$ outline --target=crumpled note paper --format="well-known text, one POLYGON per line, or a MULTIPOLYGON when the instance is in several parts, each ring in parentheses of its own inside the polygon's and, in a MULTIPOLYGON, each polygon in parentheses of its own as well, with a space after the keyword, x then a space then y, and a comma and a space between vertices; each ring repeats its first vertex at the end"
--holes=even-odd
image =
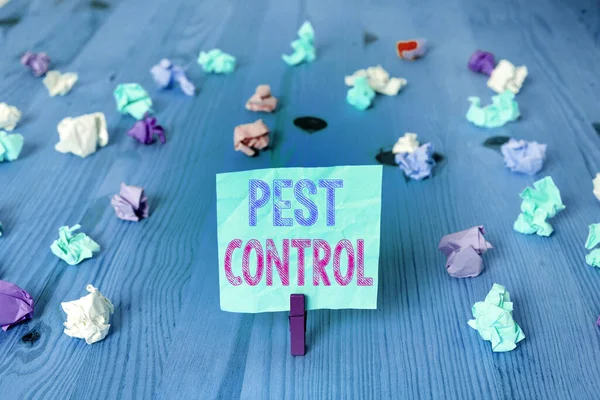
POLYGON ((180 88, 185 95, 192 96, 195 94, 195 87, 188 79, 185 74, 185 71, 182 67, 175 65, 169 60, 165 58, 161 60, 158 64, 152 67, 150 71, 157 86, 163 89, 168 89, 173 87, 176 81, 178 83, 180 88))
POLYGON ((600 223, 595 223, 597 224, 593 224, 589 225, 589 231, 587 239, 586 238, 585 248, 589 250, 597 246, 600 242, 600 223))
POLYGON ((399 138, 397 142, 393 145, 392 152, 393 154, 404 153, 412 153, 418 149, 420 145, 417 139, 418 135, 413 133, 406 132, 403 136, 399 138))
POLYGON ((487 83, 488 87, 498 93, 502 93, 508 90, 515 94, 519 93, 523 83, 527 76, 528 71, 526 66, 516 67, 513 64, 506 60, 500 60, 492 72, 487 83))
POLYGON ((24 140, 23 136, 17 133, 12 134, 8 134, 5 132, 0 130, 0 163, 9 161, 13 161, 18 158, 23 146, 24 140))
POLYGON ((55 255, 71 265, 77 265, 82 261, 93 256, 93 253, 100 251, 100 246, 85 234, 81 232, 76 234, 73 233, 82 227, 78 224, 72 227, 64 226, 59 229, 59 239, 55 240, 51 246, 51 250, 55 255))
MULTIPOLYGON (((336 309, 345 308, 376 309, 378 288, 381 276, 378 272, 379 259, 382 165, 362 165, 318 168, 274 168, 217 174, 216 178, 220 300, 220 307, 223 311, 252 313, 289 310, 290 294, 302 292, 307 298, 306 309, 336 309), (333 198, 327 199, 325 193, 320 196, 311 196, 298 186, 298 199, 301 191, 314 200, 317 210, 325 210, 313 219, 314 225, 301 228, 297 221, 293 222, 294 226, 282 228, 272 222, 279 219, 280 210, 276 207, 266 206, 259 212, 256 226, 249 222, 249 197, 249 184, 256 179, 266 182, 275 201, 279 201, 279 190, 277 182, 280 178, 296 182, 303 180, 315 182, 331 182, 330 187, 344 187, 335 191, 336 216, 326 211, 327 201, 333 202, 333 198), (251 238, 276 243, 273 247, 285 252, 284 263, 287 269, 285 283, 279 280, 279 275, 273 280, 273 284, 266 285, 264 272, 261 282, 253 281, 258 285, 241 284, 236 287, 234 273, 244 278, 242 268, 243 251, 234 251, 231 259, 234 275, 226 273, 224 257, 227 247, 232 248, 231 242, 239 238, 245 242, 251 238), (354 252, 354 279, 350 282, 349 273, 343 286, 338 280, 341 275, 336 267, 335 277, 331 264, 340 253, 333 248, 342 238, 356 244, 353 251, 348 245, 349 252, 354 252), (312 257, 317 253, 329 252, 324 243, 331 243, 331 258, 328 265, 320 260, 330 278, 323 271, 318 286, 313 278, 312 257), (306 240, 306 262, 298 261, 296 250, 291 249, 288 263, 287 239, 308 237, 318 239, 313 245, 306 240)), ((283 189, 285 199, 293 199, 293 189, 283 189)), ((341 255, 342 271, 347 271, 346 252, 341 255)), ((262 185, 259 189, 264 202, 268 199, 266 191, 262 193, 262 185)), ((250 257, 250 268, 254 271, 255 257, 250 257)), ((289 208, 283 214, 288 215, 289 208)))
POLYGON ((470 107, 466 115, 467 120, 479 127, 493 128, 502 126, 511 121, 515 121, 520 115, 518 104, 514 99, 515 95, 510 91, 506 91, 498 95, 492 96, 492 104, 488 105, 483 108, 480 105, 480 98, 474 96, 467 98, 471 103, 470 107))
POLYGON ((552 178, 549 176, 534 182, 534 188, 527 187, 520 195, 523 200, 521 206, 521 212, 514 224, 514 230, 524 234, 531 234, 535 233, 540 236, 549 236, 553 233, 553 228, 546 220, 553 217, 559 212, 566 208, 562 202, 559 190, 555 185, 552 178))
POLYGON ((234 71, 236 64, 236 59, 231 55, 225 53, 219 49, 214 49, 207 52, 200 52, 197 62, 200 64, 205 72, 223 74, 228 74, 234 71))
MULTIPOLYGON (((600 223, 598 223, 589 225, 589 233, 584 247, 588 250, 590 250, 597 246, 600 242, 600 223)), ((586 263, 591 266, 600 268, 600 247, 591 251, 586 257, 586 263)))
POLYGON ((471 71, 485 74, 490 76, 495 66, 495 58, 492 53, 478 50, 476 50, 470 58, 468 62, 468 67, 471 71))
POLYGON ((71 153, 80 157, 84 158, 96 151, 98 147, 103 147, 107 145, 109 139, 105 117, 103 113, 97 112, 98 113, 87 114, 74 118, 67 117, 58 123, 57 128, 59 135, 59 142, 55 145, 55 149, 62 153, 71 153))
POLYGON ((411 153, 399 153, 395 155, 395 161, 404 172, 406 176, 414 180, 421 180, 430 176, 433 168, 436 164, 433 158, 433 153, 434 149, 432 143, 426 143, 417 148, 411 153))
POLYGON ((294 66, 304 62, 313 62, 316 58, 316 51, 314 45, 314 30, 310 22, 305 21, 298 30, 298 39, 290 43, 294 51, 292 55, 282 55, 283 60, 290 66, 294 66))
POLYGON ((50 63, 50 59, 47 54, 43 52, 39 53, 35 53, 28 51, 21 58, 21 64, 31 69, 34 76, 38 77, 44 75, 48 71, 50 63))
POLYGON ((469 229, 443 236, 437 248, 443 252, 447 259, 446 265, 447 271, 450 276, 458 278, 475 277, 479 275, 483 269, 483 260, 481 256, 489 249, 494 247, 484 239, 485 230, 483 226, 476 226, 469 229))
POLYGON ((354 79, 354 86, 348 90, 346 99, 348 103, 355 107, 357 109, 363 111, 370 107, 373 99, 375 96, 375 91, 371 87, 368 82, 366 76, 362 76, 354 79))
POLYGON ((277 98, 271 95, 271 90, 269 85, 258 85, 256 89, 254 94, 250 97, 245 106, 247 110, 258 112, 260 111, 265 112, 271 112, 275 110, 277 106, 277 98))
POLYGON ((586 256, 586 263, 591 266, 595 267, 600 268, 600 248, 598 248, 593 250, 588 254, 586 256))
POLYGON ((98 289, 89 284, 85 287, 89 294, 77 300, 61 303, 61 307, 67 315, 67 319, 64 323, 65 328, 64 333, 71 337, 85 339, 87 344, 92 344, 102 340, 107 336, 110 328, 110 317, 114 312, 114 306, 98 289))
POLYGON ((123 84, 119 84, 114 91, 114 97, 116 101, 118 111, 124 114, 129 114, 138 120, 142 119, 146 113, 151 112, 152 101, 148 93, 142 86, 137 83, 127 83, 123 84))
POLYGON ((147 218, 149 214, 149 208, 148 201, 143 188, 135 186, 129 186, 124 183, 121 183, 120 192, 119 194, 115 194, 111 200, 111 205, 114 207, 117 217, 123 220, 136 222, 144 218, 147 218))
POLYGON ((12 131, 14 129, 21 118, 21 113, 17 107, 8 105, 7 103, 0 103, 0 130, 12 131))
POLYGON ((593 193, 598 200, 600 200, 600 173, 597 173, 595 178, 593 180, 593 193))
POLYGON ((78 80, 78 73, 68 73, 62 74, 57 70, 52 71, 48 71, 43 79, 43 83, 47 89, 51 97, 58 95, 66 95, 71 89, 78 80))
POLYGON ((34 307, 34 301, 30 294, 16 285, 12 283, 0 280, 0 327, 6 332, 10 327, 33 317, 34 307))
POLYGON ((468 321, 469 326, 478 331, 482 339, 491 342, 492 352, 504 352, 516 349, 516 344, 526 338, 518 324, 514 320, 512 314, 513 308, 513 304, 510 300, 509 292, 501 285, 495 283, 483 302, 476 302, 472 308, 472 312, 474 319, 468 321))
POLYGON ((396 48, 398 56, 403 59, 411 60, 411 61, 421 57, 426 53, 427 49, 427 42, 423 39, 412 39, 414 40, 398 41, 396 44, 396 48))
POLYGON ((249 156, 253 156, 256 154, 256 150, 260 150, 266 148, 269 144, 269 129, 260 118, 253 123, 245 124, 236 126, 234 130, 234 148, 236 151, 240 151, 249 156))
POLYGON ((504 157, 505 166, 512 171, 530 175, 536 175, 542 168, 545 160, 545 156, 547 145, 534 142, 529 142, 522 140, 516 140, 511 138, 508 142, 501 146, 501 151, 504 157))
POLYGON ((403 78, 390 77, 388 73, 379 65, 378 66, 356 71, 353 75, 345 77, 345 84, 348 86, 354 86, 356 79, 360 77, 366 77, 368 82, 372 89, 381 94, 389 96, 396 96, 400 90, 406 86, 407 80, 403 78))
POLYGON ((129 130, 128 130, 127 134, 137 140, 141 143, 146 145, 154 143, 154 136, 158 136, 159 139, 162 144, 166 144, 166 138, 163 127, 157 123, 157 121, 155 117, 146 116, 141 120, 135 123, 133 127, 129 130))

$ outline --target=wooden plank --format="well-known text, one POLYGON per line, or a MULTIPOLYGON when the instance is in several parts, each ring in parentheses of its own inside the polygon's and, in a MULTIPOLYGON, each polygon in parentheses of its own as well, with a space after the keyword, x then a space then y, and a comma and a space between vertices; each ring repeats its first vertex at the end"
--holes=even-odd
POLYGON ((36 318, 0 334, 0 391, 16 398, 326 398, 330 399, 431 398, 596 398, 595 372, 600 358, 600 334, 594 322, 600 309, 599 271, 584 264, 587 224, 597 222, 598 203, 591 193, 591 177, 600 169, 598 136, 591 126, 597 117, 597 42, 586 18, 581 20, 579 3, 554 0, 533 4, 514 1, 487 3, 472 0, 247 2, 172 0, 108 2, 109 8, 93 8, 84 0, 6 5, 7 14, 21 16, 17 25, 0 27, 0 99, 24 110, 24 121, 18 129, 27 139, 21 160, 0 165, 0 217, 7 231, 0 241, 0 277, 26 288, 36 299, 36 318), (379 309, 309 312, 307 357, 290 357, 286 313, 245 315, 219 311, 214 177, 215 173, 268 167, 372 164, 380 146, 391 144, 406 131, 416 132, 446 157, 431 180, 407 183, 398 169, 384 169, 379 309), (548 144, 548 159, 541 176, 552 175, 568 208, 551 221, 557 232, 550 238, 527 237, 511 231, 521 203, 517 193, 536 179, 505 171, 500 154, 481 146, 492 135, 507 135, 548 144), (478 47, 529 67, 530 76, 518 98, 523 116, 520 121, 488 132, 466 122, 467 96, 479 95, 485 104, 491 95, 484 78, 465 69, 468 56, 478 47), (494 281, 506 285, 515 303, 515 318, 528 336, 513 353, 497 354, 466 325, 472 304, 483 299, 494 281), (80 297, 91 282, 117 305, 110 336, 92 347, 63 335, 60 302, 80 297), (134 121, 116 112, 111 90, 120 82, 138 81, 151 92, 157 117, 167 130, 168 144, 142 147, 124 134, 134 121), (443 234, 483 223, 495 248, 485 254, 485 272, 477 279, 450 279, 436 244, 443 234), (259 83, 269 83, 283 104, 275 114, 263 117, 274 133, 274 147, 254 159, 232 152, 232 127, 259 118, 242 107, 259 83), (62 118, 97 111, 107 114, 111 144, 86 160, 54 152, 56 125, 62 118), (360 113, 345 103, 344 75, 377 63, 410 83, 397 98, 376 97, 373 109, 360 113), (18 58, 26 49, 47 50, 60 70, 79 72, 80 80, 68 97, 50 99, 43 85, 18 64, 18 58), (48 252, 60 225, 77 223, 103 247, 99 256, 71 268, 48 252), (146 187, 152 207, 151 218, 136 225, 117 220, 108 202, 122 181, 146 187), (191 99, 176 91, 157 92, 147 70, 164 56, 190 67, 189 75, 201 90, 191 99), (316 63, 289 68, 279 59, 305 18, 314 23, 319 56, 316 63), (199 50, 217 47, 238 57, 239 68, 230 76, 206 76, 194 62, 199 50), (396 40, 424 36, 434 44, 428 56, 412 63, 398 60, 393 49, 396 40), (329 123, 327 130, 309 136, 291 123, 300 115, 318 115, 329 123), (20 337, 33 330, 42 335, 34 345, 23 343, 20 337), (367 47, 361 43, 365 30, 379 38, 367 47))

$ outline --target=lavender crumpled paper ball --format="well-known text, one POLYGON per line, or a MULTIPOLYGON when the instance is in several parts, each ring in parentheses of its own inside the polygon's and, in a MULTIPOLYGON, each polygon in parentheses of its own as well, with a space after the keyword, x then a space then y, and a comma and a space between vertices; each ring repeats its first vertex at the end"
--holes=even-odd
POLYGON ((194 96, 196 88, 186 77, 185 71, 182 67, 173 64, 170 60, 165 58, 161 60, 158 64, 152 67, 150 71, 156 84, 163 89, 167 89, 173 87, 176 81, 183 93, 189 96, 194 96))
POLYGON ((433 146, 430 142, 422 145, 410 153, 399 153, 395 155, 395 161, 404 172, 406 176, 414 180, 421 180, 430 176, 433 168, 436 164, 435 160, 433 158, 433 146))
POLYGON ((154 136, 158 136, 159 139, 162 144, 166 144, 166 139, 163 127, 157 123, 156 117, 151 117, 146 115, 144 118, 134 124, 134 126, 126 133, 137 140, 141 143, 146 145, 154 143, 154 136))
POLYGON ((148 201, 143 188, 135 186, 129 186, 124 183, 121 183, 120 192, 119 194, 115 194, 111 200, 111 205, 114 207, 117 217, 124 220, 136 222, 149 216, 149 208, 148 201))
POLYGON ((545 156, 547 145, 535 142, 529 142, 522 140, 516 140, 511 138, 508 142, 501 146, 501 151, 504 157, 505 166, 512 171, 530 175, 536 175, 542 168, 545 160, 545 156))
POLYGON ((437 248, 447 257, 446 267, 449 275, 457 278, 474 277, 478 276, 483 270, 483 261, 481 256, 489 249, 494 247, 484 238, 485 231, 483 226, 476 226, 469 229, 443 236, 437 248))
POLYGON ((12 326, 24 321, 32 318, 34 309, 34 301, 30 294, 16 285, 12 283, 0 280, 0 326, 5 332, 12 326))
POLYGON ((50 63, 50 59, 45 52, 35 53, 28 51, 21 58, 21 64, 31 69, 34 76, 39 77, 43 75, 48 71, 50 63))
POLYGON ((492 53, 479 50, 476 50, 470 58, 468 62, 468 67, 471 71, 475 72, 482 73, 489 76, 492 72, 495 67, 495 58, 492 53))

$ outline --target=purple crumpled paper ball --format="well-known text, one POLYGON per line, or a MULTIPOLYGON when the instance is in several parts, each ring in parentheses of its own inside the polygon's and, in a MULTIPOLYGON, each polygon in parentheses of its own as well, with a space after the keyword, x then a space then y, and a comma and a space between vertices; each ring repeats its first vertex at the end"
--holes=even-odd
POLYGON ((38 77, 43 75, 49 70, 50 60, 47 54, 43 52, 39 53, 35 53, 28 51, 21 58, 21 63, 25 66, 29 67, 33 71, 34 76, 38 77))
POLYGON ((476 72, 482 73, 490 76, 495 67, 495 58, 493 54, 485 51, 476 50, 470 58, 468 62, 468 67, 471 71, 476 72))
POLYGON ((185 74, 185 71, 182 67, 175 65, 169 60, 165 58, 161 60, 158 64, 152 67, 150 71, 156 84, 161 88, 165 89, 173 87, 174 83, 177 82, 184 93, 189 96, 193 96, 195 93, 195 87, 188 79, 185 74))
POLYGON ((30 294, 16 285, 12 283, 0 280, 0 326, 5 332, 10 327, 33 317, 34 305, 34 301, 30 294))
POLYGON ((395 161, 408 177, 415 180, 421 180, 431 175, 432 169, 436 164, 435 160, 433 158, 433 145, 430 143, 426 143, 417 148, 414 152, 408 153, 399 153, 395 155, 395 161))
POLYGON ((449 275, 457 278, 474 277, 478 276, 483 270, 483 261, 481 255, 489 249, 493 247, 484 237, 485 231, 483 226, 476 226, 468 229, 443 236, 437 248, 447 257, 446 267, 449 275))
POLYGON ((158 136, 161 143, 166 143, 166 139, 163 127, 158 125, 157 121, 155 117, 146 116, 141 120, 136 122, 132 128, 127 132, 128 135, 134 138, 143 144, 150 144, 154 142, 154 135, 158 136))
POLYGON ((111 200, 111 205, 114 207, 117 217, 124 220, 136 222, 144 218, 147 218, 149 214, 149 208, 148 201, 143 188, 134 186, 129 186, 121 182, 120 193, 113 196, 111 200))
POLYGON ((547 145, 535 142, 529 142, 522 140, 516 140, 511 138, 508 142, 501 146, 501 151, 504 157, 505 166, 512 171, 530 175, 536 175, 542 168, 545 160, 545 156, 547 145))

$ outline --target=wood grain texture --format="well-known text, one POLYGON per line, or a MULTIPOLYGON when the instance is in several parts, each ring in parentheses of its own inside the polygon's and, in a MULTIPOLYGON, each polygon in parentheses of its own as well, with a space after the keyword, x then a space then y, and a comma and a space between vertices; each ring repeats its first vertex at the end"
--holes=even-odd
POLYGON ((18 130, 27 140, 20 160, 0 165, 0 217, 7 231, 0 241, 0 278, 26 288, 36 300, 35 318, 0 335, 0 391, 6 399, 216 399, 467 399, 597 399, 600 364, 600 330, 593 324, 600 310, 600 271, 584 264, 587 224, 598 222, 600 205, 591 192, 591 179, 600 168, 600 139, 590 124, 600 120, 597 64, 600 54, 597 4, 591 0, 489 1, 467 0, 324 1, 232 0, 103 0, 109 7, 91 6, 88 0, 14 0, 0 10, 0 20, 19 21, 0 25, 0 100, 21 108, 24 116, 18 130), (392 144, 405 131, 416 132, 446 157, 431 180, 407 183, 398 169, 384 168, 378 310, 311 311, 308 320, 308 354, 300 359, 289 356, 287 313, 249 315, 220 312, 218 297, 215 173, 270 167, 355 165, 372 164, 379 147, 392 144), (557 232, 550 238, 519 235, 511 230, 520 206, 519 192, 537 178, 516 175, 503 168, 501 155, 481 144, 495 134, 548 143, 548 159, 540 176, 552 175, 568 208, 551 221, 557 232), (531 74, 518 98, 523 119, 489 132, 466 122, 467 96, 491 97, 484 78, 466 69, 468 55, 479 48, 528 67, 531 74), (506 285, 515 303, 514 315, 527 337, 513 352, 498 355, 466 325, 472 304, 483 299, 494 282, 506 285), (63 335, 60 302, 81 297, 88 282, 94 284, 116 305, 110 336, 93 346, 63 335), (157 115, 167 132, 167 145, 140 146, 124 134, 134 121, 116 112, 112 92, 117 83, 138 82, 151 91, 157 115), (483 223, 495 248, 486 254, 484 274, 474 279, 453 279, 445 272, 443 255, 436 248, 441 235, 483 223), (243 104, 261 82, 270 84, 282 107, 263 118, 273 132, 274 148, 253 159, 232 151, 232 127, 257 119, 243 104), (56 125, 62 118, 97 111, 106 113, 111 138, 108 146, 85 160, 55 152, 56 125), (377 63, 410 83, 398 97, 377 96, 372 109, 360 113, 345 103, 344 75, 377 63), (44 86, 17 61, 25 50, 47 51, 58 70, 79 72, 80 80, 68 96, 50 99, 44 86), (99 255, 73 268, 49 253, 59 226, 77 224, 103 247, 99 255), (136 224, 117 220, 108 201, 123 181, 145 187, 150 200, 151 218, 136 224), (194 99, 174 91, 156 91, 148 70, 164 56, 189 67, 189 77, 201 90, 194 99), (288 68, 280 58, 306 18, 314 24, 319 58, 312 64, 288 68), (217 47, 237 57, 239 68, 230 76, 204 75, 194 61, 199 51, 217 47), (434 45, 425 58, 414 62, 399 61, 393 49, 397 39, 425 37, 434 45), (294 117, 315 115, 328 121, 328 129, 309 136, 292 125, 294 117), (34 330, 42 336, 33 344, 22 342, 21 337, 34 330), (374 33, 379 40, 363 47, 363 31, 374 33))

